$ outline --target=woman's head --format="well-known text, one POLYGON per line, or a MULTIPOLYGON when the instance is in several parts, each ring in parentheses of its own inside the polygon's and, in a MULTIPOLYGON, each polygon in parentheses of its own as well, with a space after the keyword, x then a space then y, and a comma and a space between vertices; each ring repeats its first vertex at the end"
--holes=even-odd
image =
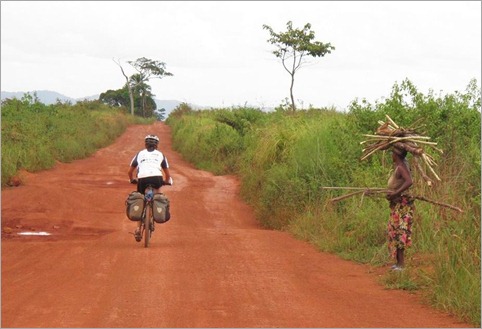
POLYGON ((408 152, 406 150, 398 148, 399 147, 393 147, 392 149, 392 153, 393 155, 401 158, 401 159, 405 159, 406 156, 408 152))

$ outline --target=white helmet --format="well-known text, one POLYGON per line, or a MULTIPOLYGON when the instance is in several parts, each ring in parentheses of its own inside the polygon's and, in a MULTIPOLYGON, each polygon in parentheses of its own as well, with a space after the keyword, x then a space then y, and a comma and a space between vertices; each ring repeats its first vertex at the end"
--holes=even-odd
POLYGON ((145 143, 146 147, 150 147, 149 146, 153 147, 157 147, 157 146, 159 142, 159 138, 155 135, 147 135, 145 138, 145 143))

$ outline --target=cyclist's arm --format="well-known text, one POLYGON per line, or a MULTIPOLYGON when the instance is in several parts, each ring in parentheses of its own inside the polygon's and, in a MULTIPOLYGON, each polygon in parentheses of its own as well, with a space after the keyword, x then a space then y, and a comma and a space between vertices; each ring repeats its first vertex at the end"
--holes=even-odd
POLYGON ((136 168, 137 167, 130 166, 128 173, 129 179, 129 181, 132 181, 133 179, 133 175, 134 171, 136 168))
POLYGON ((161 168, 164 173, 164 175, 163 179, 164 183, 169 185, 172 183, 171 178, 171 176, 169 170, 169 164, 165 155, 163 155, 163 159, 161 162, 161 168))
POLYGON ((169 170, 169 168, 163 168, 164 173, 165 175, 164 179, 163 179, 165 183, 169 183, 171 178, 169 170))
POLYGON ((128 171, 129 181, 132 182, 133 178, 133 174, 135 169, 136 169, 138 165, 137 158, 138 154, 137 153, 131 161, 130 166, 128 171))

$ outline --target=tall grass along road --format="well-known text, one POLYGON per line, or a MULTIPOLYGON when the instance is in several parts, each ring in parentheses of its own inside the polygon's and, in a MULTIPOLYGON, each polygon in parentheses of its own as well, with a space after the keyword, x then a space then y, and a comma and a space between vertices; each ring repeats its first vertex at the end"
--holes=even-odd
POLYGON ((131 125, 109 146, 101 149, 85 159, 56 164, 53 168, 35 173, 24 173, 22 186, 5 188, 2 192, 2 227, 11 229, 2 233, 2 327, 355 327, 470 327, 465 323, 423 304, 419 296, 406 291, 385 289, 368 267, 319 251, 311 244, 296 239, 288 233, 266 229, 257 222, 253 208, 241 201, 239 180, 231 175, 215 176, 208 172, 196 169, 171 148, 170 128, 159 122, 152 125, 131 125), (160 136, 160 147, 168 156, 175 185, 163 188, 171 203, 172 220, 162 225, 157 225, 149 249, 136 242, 132 234, 136 224, 126 219, 124 203, 127 196, 134 188, 127 180, 128 164, 135 152, 143 147, 143 139, 149 132, 160 136), (19 235, 23 231, 51 233, 45 236, 19 235))

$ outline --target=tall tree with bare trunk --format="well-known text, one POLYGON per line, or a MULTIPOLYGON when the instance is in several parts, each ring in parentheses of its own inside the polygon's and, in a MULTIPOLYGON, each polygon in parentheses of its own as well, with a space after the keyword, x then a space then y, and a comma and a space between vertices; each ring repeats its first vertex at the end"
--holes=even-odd
POLYGON ((165 70, 166 63, 155 60, 148 59, 144 57, 141 57, 134 61, 127 61, 138 73, 128 77, 125 72, 119 60, 113 60, 120 68, 122 73, 126 80, 126 85, 128 89, 129 93, 131 112, 132 115, 134 115, 134 92, 137 87, 143 84, 146 85, 149 80, 155 78, 161 79, 167 76, 173 76, 173 74, 165 70))
POLYGON ((329 43, 324 43, 317 41, 313 41, 315 37, 314 31, 311 30, 311 24, 307 23, 302 29, 293 29, 291 21, 287 21, 287 31, 276 33, 269 25, 263 25, 263 29, 267 30, 270 34, 270 38, 266 41, 276 46, 276 50, 272 52, 275 56, 281 59, 284 68, 289 73, 291 77, 290 94, 292 111, 296 110, 293 93, 295 74, 300 67, 306 63, 305 56, 322 57, 336 48, 329 43))

